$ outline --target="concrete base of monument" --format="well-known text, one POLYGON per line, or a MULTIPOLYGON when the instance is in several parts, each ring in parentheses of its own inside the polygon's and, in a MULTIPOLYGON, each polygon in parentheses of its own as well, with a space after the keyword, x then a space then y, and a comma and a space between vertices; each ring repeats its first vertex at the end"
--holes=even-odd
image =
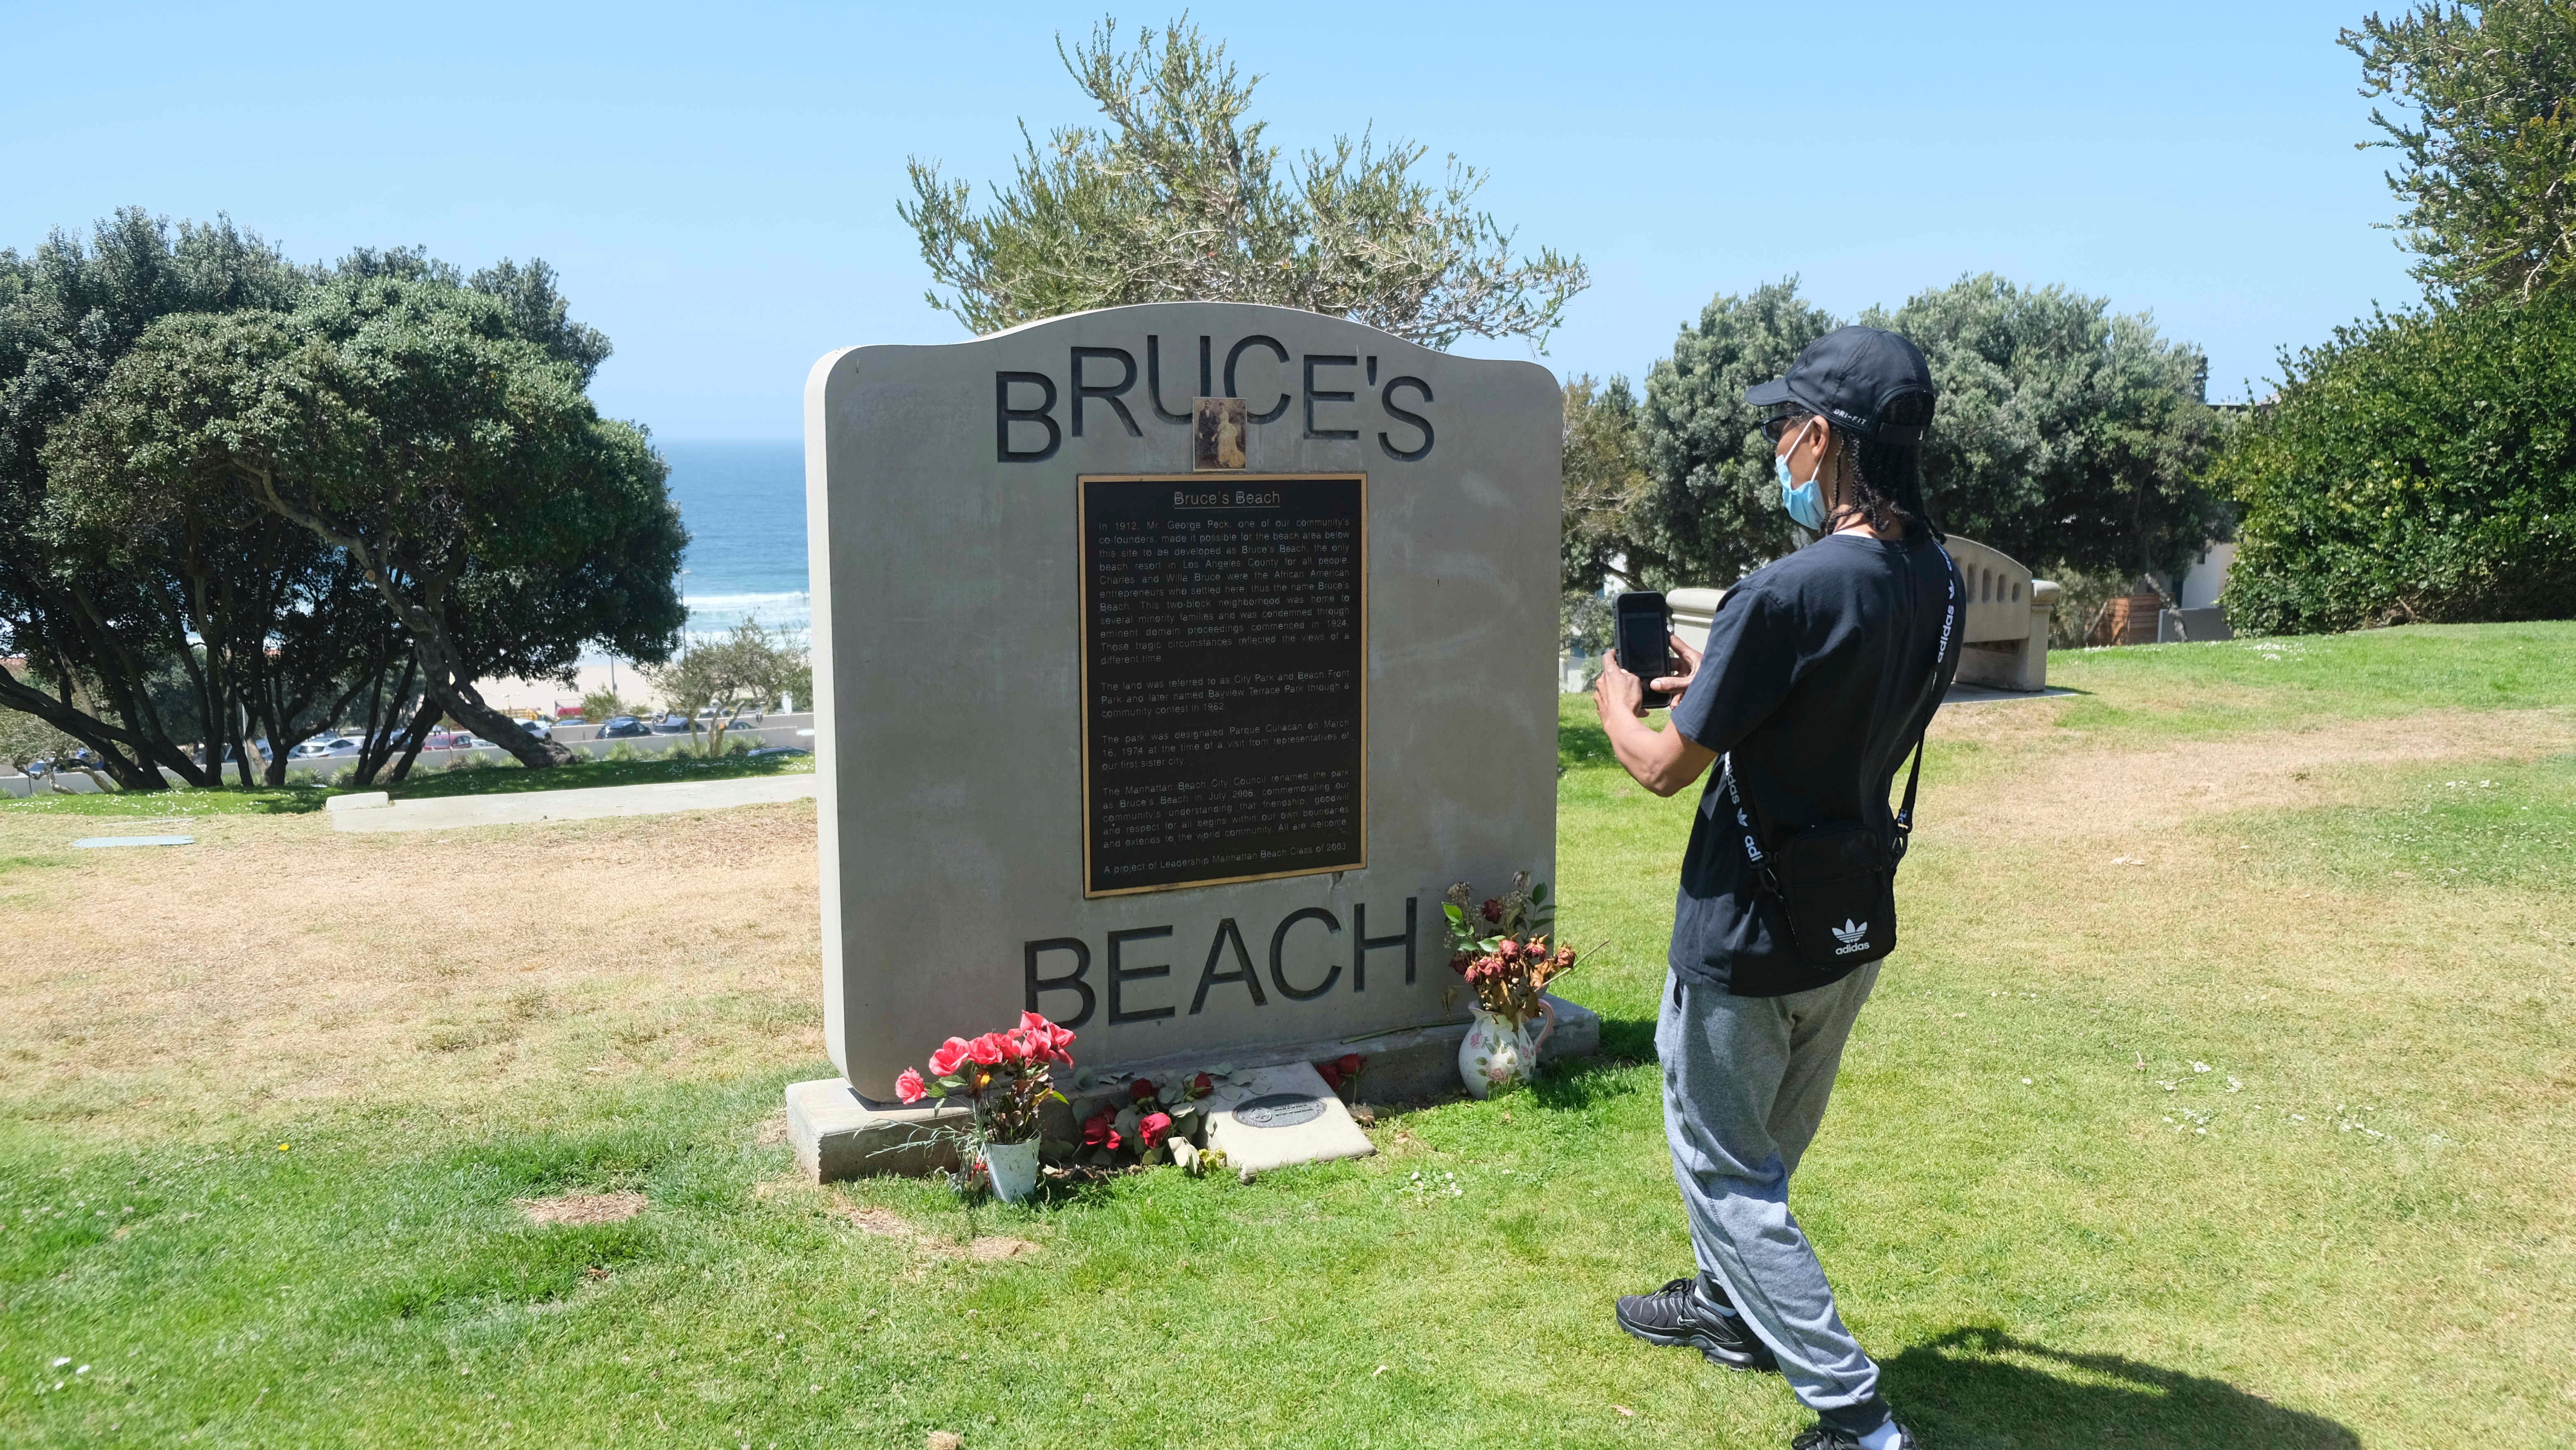
MULTIPOLYGON (((1354 1053, 1364 1060, 1354 1099, 1385 1104, 1461 1092, 1456 1053, 1470 1022, 1460 1020, 1396 1030, 1357 1039, 1334 1039, 1218 1054, 1204 1052, 1118 1065, 1123 1079, 1079 1093, 1066 1086, 1071 1107, 1051 1109, 1046 1137, 1071 1142, 1076 1124, 1100 1106, 1126 1100, 1128 1081, 1202 1070, 1222 1062, 1239 1069, 1259 1070, 1333 1061, 1354 1053)), ((785 1093, 789 1132, 801 1173, 820 1183, 881 1174, 921 1175, 955 1167, 954 1151, 932 1144, 932 1129, 964 1119, 963 1106, 884 1104, 861 1098, 844 1080, 834 1078, 790 1084, 785 1093)), ((1601 1020, 1585 1007, 1551 996, 1558 1022, 1543 1051, 1542 1062, 1593 1055, 1599 1048, 1601 1020)))
POLYGON ((964 1105, 875 1105, 860 1097, 840 1077, 789 1084, 785 1092, 789 1134, 800 1174, 818 1183, 889 1174, 920 1176, 957 1167, 954 1145, 933 1137, 936 1127, 963 1127, 970 1115, 964 1105))

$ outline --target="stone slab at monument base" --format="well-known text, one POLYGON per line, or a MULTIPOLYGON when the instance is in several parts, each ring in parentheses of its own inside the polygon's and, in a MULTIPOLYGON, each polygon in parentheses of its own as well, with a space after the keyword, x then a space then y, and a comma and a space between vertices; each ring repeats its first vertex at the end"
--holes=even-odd
MULTIPOLYGON (((789 1132, 800 1173, 818 1183, 882 1174, 922 1175, 955 1167, 954 1152, 933 1140, 938 1126, 962 1126, 967 1112, 961 1105, 926 1103, 909 1107, 863 1100, 840 1078, 793 1083, 784 1090, 789 1132)), ((1460 1092, 1456 1053, 1470 1023, 1462 1020, 1399 1030, 1355 1040, 1336 1039, 1235 1052, 1222 1059, 1228 1066, 1256 1071, 1332 1061, 1349 1054, 1361 1055, 1364 1063, 1354 1098, 1382 1104, 1460 1092)), ((1551 996, 1558 1022, 1541 1055, 1545 1064, 1598 1052, 1601 1026, 1598 1016, 1582 1006, 1551 996)), ((1074 1124, 1103 1104, 1126 1100, 1126 1080, 1078 1093, 1067 1087, 1070 1106, 1051 1109, 1045 1136, 1071 1142, 1074 1124)), ((1209 1053, 1120 1065, 1124 1073, 1149 1079, 1218 1065, 1209 1053)))
POLYGON ((1225 1168, 1256 1173, 1277 1167, 1374 1155, 1376 1149, 1337 1094, 1310 1064, 1299 1062, 1253 1071, 1246 1086, 1222 1085, 1209 1099, 1207 1146, 1225 1154, 1225 1168))

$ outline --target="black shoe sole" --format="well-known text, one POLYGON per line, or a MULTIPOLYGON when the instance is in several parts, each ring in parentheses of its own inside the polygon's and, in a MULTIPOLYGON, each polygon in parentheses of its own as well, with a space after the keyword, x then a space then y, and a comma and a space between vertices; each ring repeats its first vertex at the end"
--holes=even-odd
POLYGON ((1618 1323, 1623 1332, 1648 1343, 1664 1347, 1685 1347, 1698 1350, 1709 1363, 1736 1372, 1759 1373, 1777 1372, 1777 1361, 1765 1347, 1751 1352, 1724 1347, 1695 1332, 1671 1333, 1644 1328, 1620 1316, 1618 1323))

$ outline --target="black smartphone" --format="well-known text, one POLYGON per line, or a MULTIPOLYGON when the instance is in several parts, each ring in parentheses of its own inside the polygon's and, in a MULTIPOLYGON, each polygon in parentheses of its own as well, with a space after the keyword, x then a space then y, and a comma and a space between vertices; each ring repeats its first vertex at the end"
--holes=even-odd
POLYGON ((1669 706, 1669 695, 1651 689, 1650 681, 1673 673, 1670 645, 1670 611, 1663 594, 1655 591, 1627 591, 1618 595, 1615 604, 1615 648, 1621 666, 1637 677, 1645 689, 1643 703, 1648 709, 1669 706))

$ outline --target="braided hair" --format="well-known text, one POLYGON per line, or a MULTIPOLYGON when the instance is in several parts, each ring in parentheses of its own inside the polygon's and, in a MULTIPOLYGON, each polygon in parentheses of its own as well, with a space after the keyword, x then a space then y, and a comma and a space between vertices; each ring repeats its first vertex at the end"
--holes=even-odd
MULTIPOLYGON (((1875 435, 1845 434, 1836 455, 1838 493, 1843 501, 1829 513, 1826 533, 1858 517, 1882 535, 1909 535, 1918 521, 1931 530, 1935 540, 1946 538, 1924 503, 1920 443, 1895 444, 1875 435)), ((1930 423, 1935 401, 1925 394, 1909 394, 1889 401, 1883 423, 1903 427, 1919 427, 1930 423)))

